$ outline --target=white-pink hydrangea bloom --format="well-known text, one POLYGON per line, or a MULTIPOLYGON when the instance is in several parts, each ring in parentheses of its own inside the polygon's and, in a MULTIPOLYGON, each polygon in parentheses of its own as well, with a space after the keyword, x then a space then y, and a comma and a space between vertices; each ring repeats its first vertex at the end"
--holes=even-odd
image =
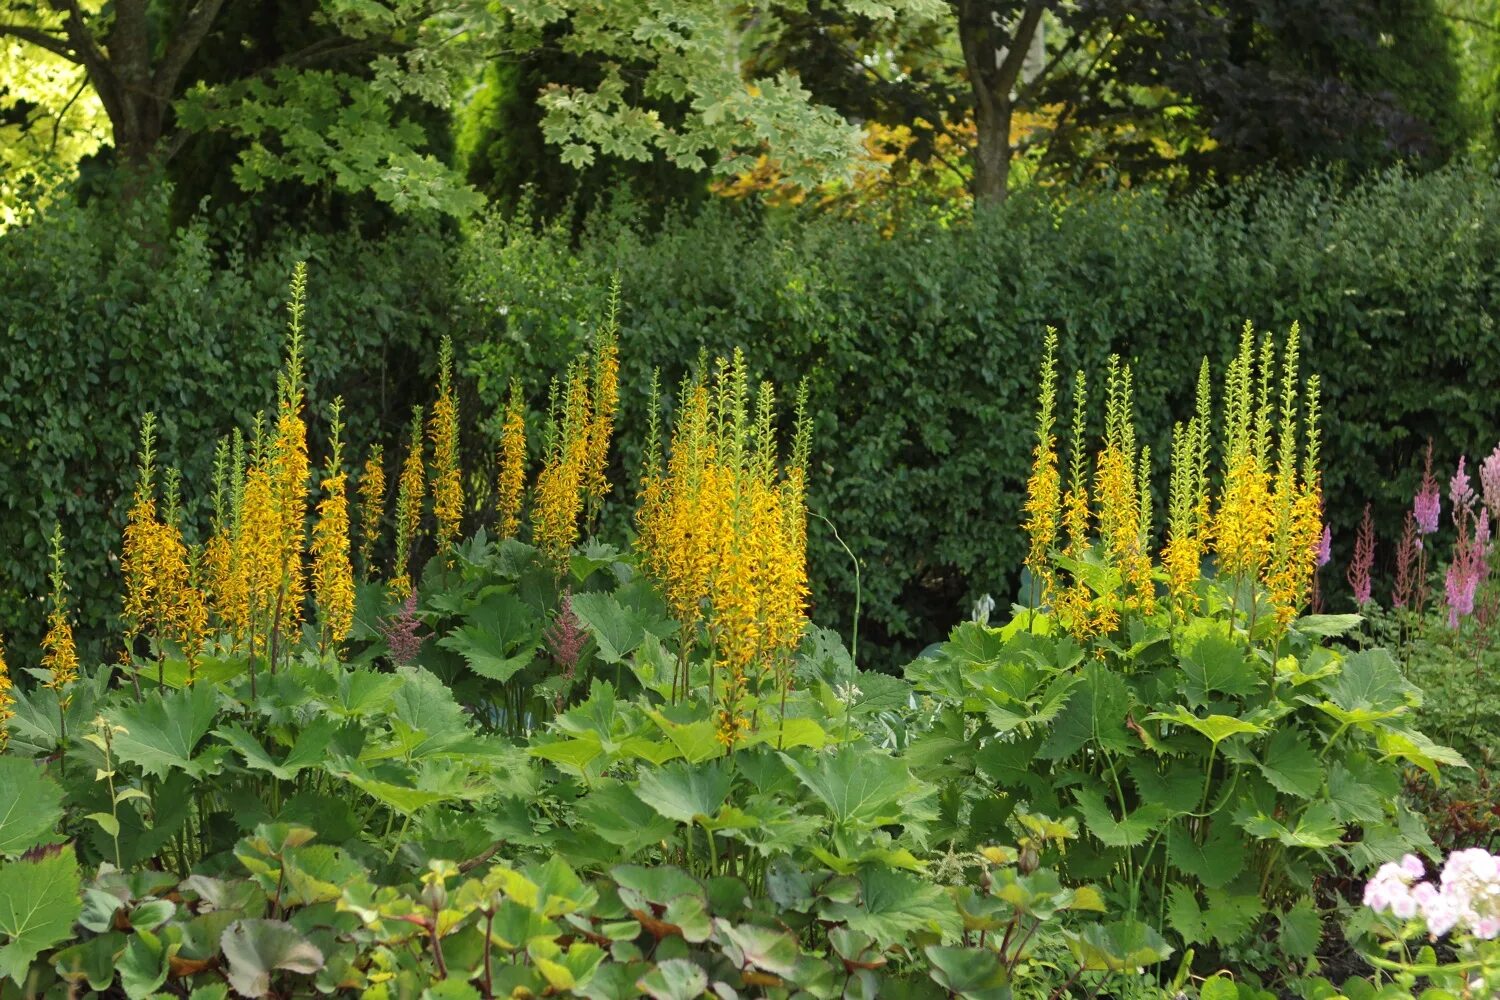
POLYGON ((1481 848, 1471 848, 1454 852, 1447 860, 1436 884, 1419 880, 1426 871, 1420 859, 1410 853, 1397 862, 1385 863, 1365 886, 1364 904, 1377 912, 1389 912, 1403 921, 1420 915, 1432 937, 1442 936, 1456 929, 1487 941, 1500 936, 1500 858, 1481 848))

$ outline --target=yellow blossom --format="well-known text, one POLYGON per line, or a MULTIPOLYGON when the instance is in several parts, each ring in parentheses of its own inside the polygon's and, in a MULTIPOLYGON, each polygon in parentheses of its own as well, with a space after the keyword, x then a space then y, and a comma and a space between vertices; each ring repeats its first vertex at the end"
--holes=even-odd
POLYGON ((459 467, 459 442, 457 398, 452 379, 453 358, 451 339, 444 336, 440 351, 438 395, 433 407, 429 428, 429 436, 433 449, 431 484, 435 525, 435 540, 437 552, 451 561, 452 550, 459 536, 464 504, 461 471, 459 467))
POLYGON ((337 647, 347 639, 353 624, 355 594, 351 558, 346 476, 341 467, 341 400, 336 399, 333 406, 331 425, 332 448, 327 473, 322 483, 324 495, 318 506, 318 519, 314 529, 312 546, 314 592, 324 636, 337 647))
POLYGON ((383 460, 383 445, 375 444, 365 462, 359 480, 358 491, 360 498, 359 518, 361 534, 360 561, 366 580, 373 575, 373 563, 375 551, 380 539, 385 508, 386 483, 383 460))
POLYGON ((14 707, 15 701, 12 692, 12 682, 9 675, 8 666, 5 659, 3 638, 0 638, 0 752, 4 752, 8 744, 10 723, 14 716, 14 707))
POLYGON ((512 381, 509 398, 505 409, 499 453, 499 471, 497 481, 497 511, 499 519, 499 532, 502 539, 515 538, 519 534, 521 510, 525 485, 527 450, 524 400, 522 395, 520 383, 518 379, 512 381))
POLYGON ((593 379, 590 418, 587 433, 584 479, 583 483, 588 521, 593 522, 610 488, 606 473, 613 423, 618 397, 618 378, 619 352, 617 339, 619 282, 617 276, 612 283, 608 319, 595 345, 593 355, 593 379))
POLYGON ((1033 606, 1051 604, 1056 583, 1051 551, 1057 540, 1060 516, 1061 484, 1053 426, 1055 421, 1057 335, 1049 326, 1044 343, 1045 352, 1040 382, 1036 445, 1033 450, 1032 470, 1026 486, 1025 530, 1030 540, 1025 563, 1034 581, 1031 602, 1033 606))
POLYGON ((61 528, 59 524, 55 527, 51 542, 51 557, 52 561, 50 607, 47 619, 48 627, 42 643, 43 651, 41 666, 50 673, 45 686, 59 693, 63 705, 69 700, 68 688, 78 679, 79 663, 70 620, 64 575, 64 557, 61 528))
POLYGON ((395 577, 391 585, 393 592, 403 598, 410 589, 410 559, 417 540, 421 522, 424 496, 426 488, 424 469, 422 431, 423 415, 421 407, 414 407, 409 436, 407 456, 397 485, 396 512, 396 530, 395 577))
POLYGON ((590 420, 590 394, 587 367, 581 358, 570 366, 565 386, 560 390, 554 382, 549 417, 545 461, 536 485, 533 533, 536 544, 560 573, 563 569, 579 534, 579 516, 582 511, 588 455, 590 420))

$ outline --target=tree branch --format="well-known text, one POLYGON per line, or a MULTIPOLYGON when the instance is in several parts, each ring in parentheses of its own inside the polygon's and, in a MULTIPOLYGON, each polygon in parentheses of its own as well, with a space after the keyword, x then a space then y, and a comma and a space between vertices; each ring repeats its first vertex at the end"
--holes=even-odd
POLYGON ((153 77, 153 89, 164 99, 169 99, 174 92, 179 78, 187 63, 202 43, 223 5, 223 0, 197 0, 183 17, 175 32, 164 56, 153 77))
POLYGON ((996 84, 1005 93, 1009 93, 1023 68, 1032 40, 1046 6, 1045 0, 1030 0, 1011 36, 1011 44, 997 72, 996 84))
POLYGON ((70 46, 66 39, 37 28, 22 25, 0 24, 0 36, 11 36, 46 50, 67 60, 76 63, 81 63, 79 56, 70 46))

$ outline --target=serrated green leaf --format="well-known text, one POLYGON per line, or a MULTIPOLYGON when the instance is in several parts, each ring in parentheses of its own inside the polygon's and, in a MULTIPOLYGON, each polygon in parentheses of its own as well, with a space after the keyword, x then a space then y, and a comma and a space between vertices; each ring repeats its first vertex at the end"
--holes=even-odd
POLYGON ((1324 770, 1321 762, 1298 729, 1289 725, 1277 730, 1268 741, 1264 758, 1259 765, 1261 771, 1274 787, 1282 792, 1306 799, 1316 796, 1323 782, 1324 770))
POLYGON ((1310 898, 1304 898, 1279 916, 1279 946, 1283 953, 1295 958, 1312 958, 1321 944, 1322 924, 1318 911, 1310 898))
POLYGON ((1265 727, 1223 714, 1215 714, 1201 718, 1196 716, 1183 706, 1176 706, 1172 712, 1158 712, 1150 714, 1147 719, 1166 721, 1192 729, 1216 745, 1235 735, 1261 733, 1265 727))
POLYGON ((62 788, 45 775, 35 762, 20 757, 0 755, 0 856, 17 856, 48 839, 62 817, 62 788))
POLYGON ((105 714, 111 724, 123 730, 115 733, 113 745, 117 758, 140 766, 148 774, 162 778, 175 769, 198 778, 217 771, 221 763, 217 756, 194 757, 197 748, 212 726, 217 710, 217 696, 212 685, 201 684, 185 690, 165 693, 159 691, 147 693, 140 702, 128 702, 105 714))
POLYGON ((659 814, 678 823, 691 824, 700 819, 713 816, 725 805, 733 780, 722 764, 716 761, 694 765, 683 762, 674 762, 658 768, 643 770, 634 787, 635 794, 659 814))
POLYGON ((1166 808, 1158 803, 1141 803, 1122 820, 1116 820, 1100 793, 1093 789, 1077 789, 1074 794, 1082 815, 1085 829, 1104 844, 1113 847, 1133 847, 1144 843, 1151 833, 1167 816, 1166 808))
POLYGON ((0 863, 0 940, 0 976, 8 976, 21 986, 38 954, 73 937, 73 927, 82 910, 80 875, 73 849, 70 845, 36 859, 0 863))

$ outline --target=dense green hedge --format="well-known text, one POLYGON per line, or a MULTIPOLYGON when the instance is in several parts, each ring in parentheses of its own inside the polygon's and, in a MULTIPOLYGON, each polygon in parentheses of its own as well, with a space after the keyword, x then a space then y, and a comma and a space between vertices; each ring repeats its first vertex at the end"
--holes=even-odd
MULTIPOLYGON (((1388 536, 1410 491, 1421 447, 1430 434, 1440 455, 1491 449, 1499 436, 1500 182, 1486 172, 1455 168, 1420 177, 1391 174, 1343 194, 1323 178, 1265 184, 1220 201, 1171 202, 1150 193, 1096 194, 1064 203, 1018 195, 994 216, 958 229, 915 228, 888 239, 849 221, 768 222, 722 207, 650 232, 625 210, 596 218, 578 246, 561 227, 485 222, 460 240, 416 228, 378 238, 287 236, 273 246, 240 251, 234 225, 218 219, 169 235, 146 226, 150 204, 132 219, 60 204, 41 223, 0 236, 0 626, 22 648, 36 644, 47 531, 60 514, 73 552, 72 581, 91 631, 117 608, 114 562, 136 424, 146 407, 162 411, 164 458, 204 482, 216 435, 270 402, 290 262, 310 258, 313 404, 345 394, 357 446, 379 431, 390 441, 412 401, 425 398, 434 336, 452 329, 466 355, 470 468, 482 468, 495 407, 513 373, 528 380, 540 407, 546 379, 587 337, 617 270, 623 279, 624 408, 618 482, 636 468, 649 368, 659 363, 670 386, 699 355, 745 346, 763 373, 788 387, 810 372, 818 435, 812 500, 862 559, 865 648, 908 651, 940 636, 981 592, 1005 601, 1017 591, 1019 501, 1029 452, 1033 378, 1043 327, 1055 324, 1064 336, 1064 363, 1098 373, 1112 350, 1136 363, 1142 433, 1164 457, 1170 420, 1182 415, 1200 357, 1223 359, 1245 318, 1282 332, 1299 318, 1308 360, 1326 379, 1327 487, 1337 560, 1346 558, 1359 510, 1372 497, 1388 536)), ((847 558, 820 521, 813 532, 818 619, 847 624, 854 598, 847 558)))
POLYGON ((45 539, 60 518, 69 550, 69 578, 85 639, 95 640, 118 605, 117 554, 141 413, 158 411, 162 462, 180 466, 187 482, 209 483, 217 437, 274 402, 274 380, 286 327, 285 290, 294 260, 308 258, 315 288, 308 308, 310 403, 323 408, 337 392, 348 399, 351 435, 358 440, 403 421, 415 371, 432 352, 450 288, 447 241, 424 231, 405 232, 399 239, 294 235, 250 253, 239 249, 240 227, 224 216, 171 233, 152 221, 166 218, 163 199, 151 196, 123 216, 109 208, 56 203, 39 222, 0 236, 0 626, 19 662, 35 662, 47 565, 45 539))
MULTIPOLYGON (((813 507, 830 517, 862 561, 866 637, 910 648, 938 638, 980 592, 1004 601, 1016 593, 1022 543, 1016 527, 1029 450, 1033 376, 1045 325, 1061 330, 1065 365, 1098 374, 1111 351, 1128 356, 1136 366, 1143 435, 1164 458, 1172 419, 1183 416, 1200 358, 1225 359, 1245 319, 1281 332, 1300 319, 1306 358, 1325 380, 1326 484, 1338 561, 1346 558, 1365 498, 1376 500, 1384 530, 1396 530, 1421 446, 1430 434, 1440 455, 1491 447, 1500 437, 1500 332, 1500 184, 1489 173, 1458 167, 1421 178, 1392 173, 1344 194, 1322 178, 1263 185, 1221 201, 1172 202, 1147 193, 1104 194, 1057 204, 1038 197, 1014 197, 996 216, 956 229, 920 228, 886 239, 847 221, 772 226, 717 210, 646 236, 626 219, 600 220, 576 251, 560 231, 496 223, 468 240, 462 270, 477 387, 490 404, 511 373, 548 372, 583 338, 616 268, 624 280, 625 454, 639 449, 640 408, 651 365, 661 363, 669 385, 698 354, 745 346, 765 374, 787 385, 812 371, 818 430, 813 507)), ((848 622, 854 591, 846 558, 820 523, 813 533, 819 619, 848 622)))

